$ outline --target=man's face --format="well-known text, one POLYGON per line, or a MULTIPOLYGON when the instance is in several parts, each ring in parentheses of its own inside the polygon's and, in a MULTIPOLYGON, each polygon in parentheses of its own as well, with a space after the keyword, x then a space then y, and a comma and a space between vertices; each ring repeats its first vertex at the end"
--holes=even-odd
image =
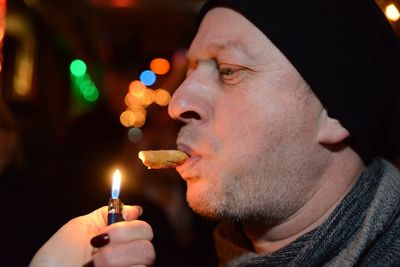
POLYGON ((320 169, 327 157, 317 140, 323 107, 296 70, 278 49, 258 29, 239 13, 226 8, 214 8, 206 15, 188 52, 189 67, 186 79, 174 94, 169 107, 169 112, 172 117, 185 123, 180 132, 177 140, 178 148, 190 154, 190 160, 176 169, 187 183, 187 200, 194 210, 204 216, 217 219, 256 223, 276 223, 287 218, 303 206, 317 188, 320 169))

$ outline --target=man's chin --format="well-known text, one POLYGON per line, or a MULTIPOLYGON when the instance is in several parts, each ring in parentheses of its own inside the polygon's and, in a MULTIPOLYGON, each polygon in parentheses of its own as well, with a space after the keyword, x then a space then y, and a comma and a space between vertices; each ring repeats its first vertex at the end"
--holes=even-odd
POLYGON ((218 220, 219 218, 216 211, 216 207, 213 206, 214 200, 215 199, 210 198, 208 194, 204 192, 192 190, 194 189, 188 186, 188 190, 186 195, 186 199, 190 208, 196 213, 205 218, 211 220, 218 220))
POLYGON ((201 207, 196 205, 190 205, 193 211, 206 219, 213 221, 216 221, 230 223, 235 223, 240 222, 242 221, 238 218, 240 217, 232 216, 214 209, 201 207))

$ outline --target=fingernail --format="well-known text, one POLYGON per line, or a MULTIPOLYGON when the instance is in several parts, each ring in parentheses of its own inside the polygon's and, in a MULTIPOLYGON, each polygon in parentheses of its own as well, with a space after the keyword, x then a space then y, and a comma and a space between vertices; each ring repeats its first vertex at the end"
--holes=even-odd
POLYGON ((98 248, 102 247, 106 245, 110 242, 110 238, 108 234, 106 233, 95 236, 90 241, 90 242, 93 247, 98 248))
POLYGON ((141 216, 143 213, 143 208, 140 206, 136 206, 138 205, 134 206, 137 208, 139 212, 139 216, 141 216))
POLYGON ((95 267, 94 262, 95 261, 90 261, 88 262, 81 267, 95 267))

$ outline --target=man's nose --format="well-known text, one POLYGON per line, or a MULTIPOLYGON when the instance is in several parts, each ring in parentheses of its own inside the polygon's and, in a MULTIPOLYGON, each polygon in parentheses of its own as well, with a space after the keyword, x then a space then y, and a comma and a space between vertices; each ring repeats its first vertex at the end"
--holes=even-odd
POLYGON ((171 100, 169 104, 168 111, 170 116, 174 119, 186 123, 193 121, 197 121, 205 119, 208 113, 207 108, 209 105, 204 97, 204 85, 197 81, 193 74, 191 75, 184 80, 184 81, 177 89, 174 93, 171 100))

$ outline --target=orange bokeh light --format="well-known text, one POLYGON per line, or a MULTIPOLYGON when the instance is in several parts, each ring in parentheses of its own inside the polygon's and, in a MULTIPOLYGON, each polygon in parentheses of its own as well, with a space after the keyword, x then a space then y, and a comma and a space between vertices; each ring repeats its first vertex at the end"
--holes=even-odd
POLYGON ((129 92, 133 94, 137 94, 145 90, 146 88, 146 87, 141 81, 137 80, 134 80, 136 81, 132 81, 129 86, 129 92))
POLYGON ((141 100, 139 96, 135 94, 129 93, 125 96, 125 103, 127 107, 132 107, 136 106, 141 105, 141 100))
POLYGON ((134 125, 136 121, 136 119, 135 114, 131 111, 128 110, 121 113, 120 117, 120 121, 122 125, 126 127, 130 127, 134 125))
POLYGON ((134 122, 133 126, 138 128, 142 127, 145 123, 146 117, 146 115, 141 112, 140 113, 139 111, 134 113, 135 115, 135 124, 134 122))
POLYGON ((150 68, 155 74, 162 75, 167 74, 170 69, 170 64, 168 60, 161 58, 156 58, 152 60, 150 64, 150 68))
POLYGON ((142 106, 141 105, 137 106, 130 107, 127 109, 135 114, 135 116, 140 117, 146 117, 147 113, 146 109, 142 106), (139 114, 141 115, 138 115, 139 114))
POLYGON ((141 103, 143 106, 147 106, 153 103, 153 90, 149 89, 147 89, 143 91, 143 94, 141 98, 141 103))
POLYGON ((160 89, 155 90, 153 94, 153 98, 155 103, 161 106, 165 106, 169 104, 171 97, 170 93, 169 92, 165 90, 160 88, 160 89))

